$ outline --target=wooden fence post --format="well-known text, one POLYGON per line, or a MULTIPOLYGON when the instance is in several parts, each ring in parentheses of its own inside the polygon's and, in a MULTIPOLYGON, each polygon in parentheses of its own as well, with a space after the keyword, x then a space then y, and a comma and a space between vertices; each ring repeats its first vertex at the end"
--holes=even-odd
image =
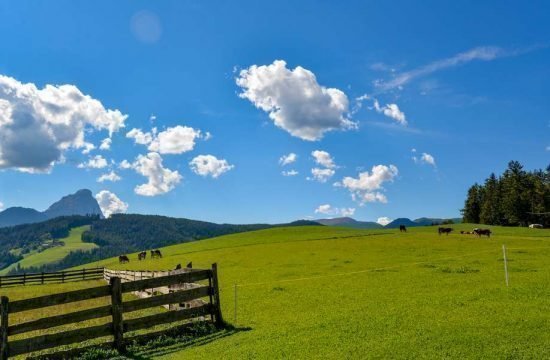
POLYGON ((8 329, 9 299, 5 296, 0 297, 0 322, 1 320, 0 329, 0 360, 4 360, 8 359, 9 354, 8 341, 8 329))
POLYGON ((217 327, 223 327, 224 322, 223 321, 221 310, 221 306, 219 292, 219 286, 217 272, 217 263, 213 263, 215 264, 212 264, 212 282, 214 294, 215 317, 215 323, 217 327))
POLYGON ((123 336, 123 317, 121 283, 121 279, 118 277, 110 277, 111 297, 112 323, 113 330, 114 342, 114 346, 118 351, 123 352, 125 351, 123 336))
POLYGON ((42 270, 41 275, 41 284, 44 284, 44 273, 42 270))

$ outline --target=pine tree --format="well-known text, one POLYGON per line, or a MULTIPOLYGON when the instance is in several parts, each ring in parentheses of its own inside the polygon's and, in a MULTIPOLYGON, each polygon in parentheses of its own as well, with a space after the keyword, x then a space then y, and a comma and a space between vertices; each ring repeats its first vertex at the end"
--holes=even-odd
POLYGON ((483 201, 481 205, 480 218, 480 223, 485 224, 497 225, 501 225, 503 221, 502 217, 501 206, 501 194, 500 183, 493 172, 488 179, 486 179, 484 186, 484 194, 483 201))
POLYGON ((519 226, 526 226, 528 223, 528 219, 530 208, 530 193, 528 177, 527 173, 523 170, 523 166, 518 161, 512 161, 508 163, 508 168, 504 173, 502 179, 502 209, 504 217, 506 221, 506 225, 519 226))
POLYGON ((476 183, 468 191, 468 193, 464 208, 462 211, 463 215, 463 223, 480 223, 480 217, 481 207, 483 195, 483 190, 481 186, 476 183))

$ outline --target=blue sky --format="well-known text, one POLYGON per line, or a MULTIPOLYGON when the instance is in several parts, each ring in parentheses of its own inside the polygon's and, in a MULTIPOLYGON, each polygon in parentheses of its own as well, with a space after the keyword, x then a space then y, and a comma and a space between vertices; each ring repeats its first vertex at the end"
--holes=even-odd
POLYGON ((509 160, 519 160, 528 169, 547 167, 550 157, 550 80, 550 6, 545 2, 362 1, 342 3, 330 1, 225 2, 221 1, 54 1, 13 1, 0 3, 0 202, 4 208, 18 205, 43 209, 58 198, 81 188, 91 188, 107 211, 157 214, 233 223, 280 222, 309 217, 329 217, 352 214, 357 219, 433 216, 458 217, 468 187, 494 172, 501 173, 509 160), (282 166, 280 158, 294 153, 297 160, 282 166), (110 146, 99 147, 109 137, 110 146), (104 174, 111 180, 97 181, 104 174))

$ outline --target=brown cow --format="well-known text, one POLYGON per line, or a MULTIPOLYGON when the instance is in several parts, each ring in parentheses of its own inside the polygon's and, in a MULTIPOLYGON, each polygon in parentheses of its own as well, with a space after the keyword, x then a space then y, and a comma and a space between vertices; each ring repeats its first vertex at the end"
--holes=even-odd
POLYGON ((147 255, 146 251, 141 251, 143 252, 138 253, 138 259, 139 261, 147 259, 146 258, 146 253, 147 255))
POLYGON ((453 229, 451 228, 439 227, 438 230, 439 235, 441 235, 443 233, 447 235, 453 231, 453 229))
POLYGON ((128 257, 129 256, 124 255, 120 255, 119 258, 119 263, 128 263, 130 261, 128 257))

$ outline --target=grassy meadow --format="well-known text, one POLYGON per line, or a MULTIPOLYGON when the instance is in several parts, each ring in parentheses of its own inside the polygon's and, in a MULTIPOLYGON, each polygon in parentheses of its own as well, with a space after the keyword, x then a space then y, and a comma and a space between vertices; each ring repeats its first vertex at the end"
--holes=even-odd
POLYGON ((97 247, 97 245, 93 243, 86 243, 81 240, 82 233, 88 229, 89 225, 83 226, 71 229, 70 234, 66 237, 58 240, 63 242, 63 246, 55 246, 40 252, 35 252, 27 255, 20 261, 11 265, 0 271, 0 275, 5 275, 13 268, 17 267, 19 263, 22 269, 34 266, 39 266, 50 263, 54 263, 61 260, 72 251, 83 250, 90 250, 97 247))
MULTIPOLYGON (((192 346, 173 346, 142 354, 140 358, 171 359, 235 359, 388 358, 535 359, 550 358, 550 230, 493 227, 494 235, 490 239, 458 234, 459 230, 471 230, 475 225, 453 225, 454 234, 438 236, 436 227, 411 228, 406 234, 395 230, 362 230, 326 227, 296 227, 271 229, 231 235, 162 248, 164 258, 137 262, 137 254, 129 254, 131 263, 119 265, 117 259, 110 259, 85 266, 104 266, 117 269, 166 269, 192 261, 195 268, 207 268, 214 262, 218 262, 224 318, 238 329, 192 346), (505 286, 502 244, 507 246, 510 287, 505 286), (237 311, 235 315, 235 285, 237 285, 237 311)), ((15 299, 86 286, 86 282, 67 284, 0 289, 1 293, 15 299)))

